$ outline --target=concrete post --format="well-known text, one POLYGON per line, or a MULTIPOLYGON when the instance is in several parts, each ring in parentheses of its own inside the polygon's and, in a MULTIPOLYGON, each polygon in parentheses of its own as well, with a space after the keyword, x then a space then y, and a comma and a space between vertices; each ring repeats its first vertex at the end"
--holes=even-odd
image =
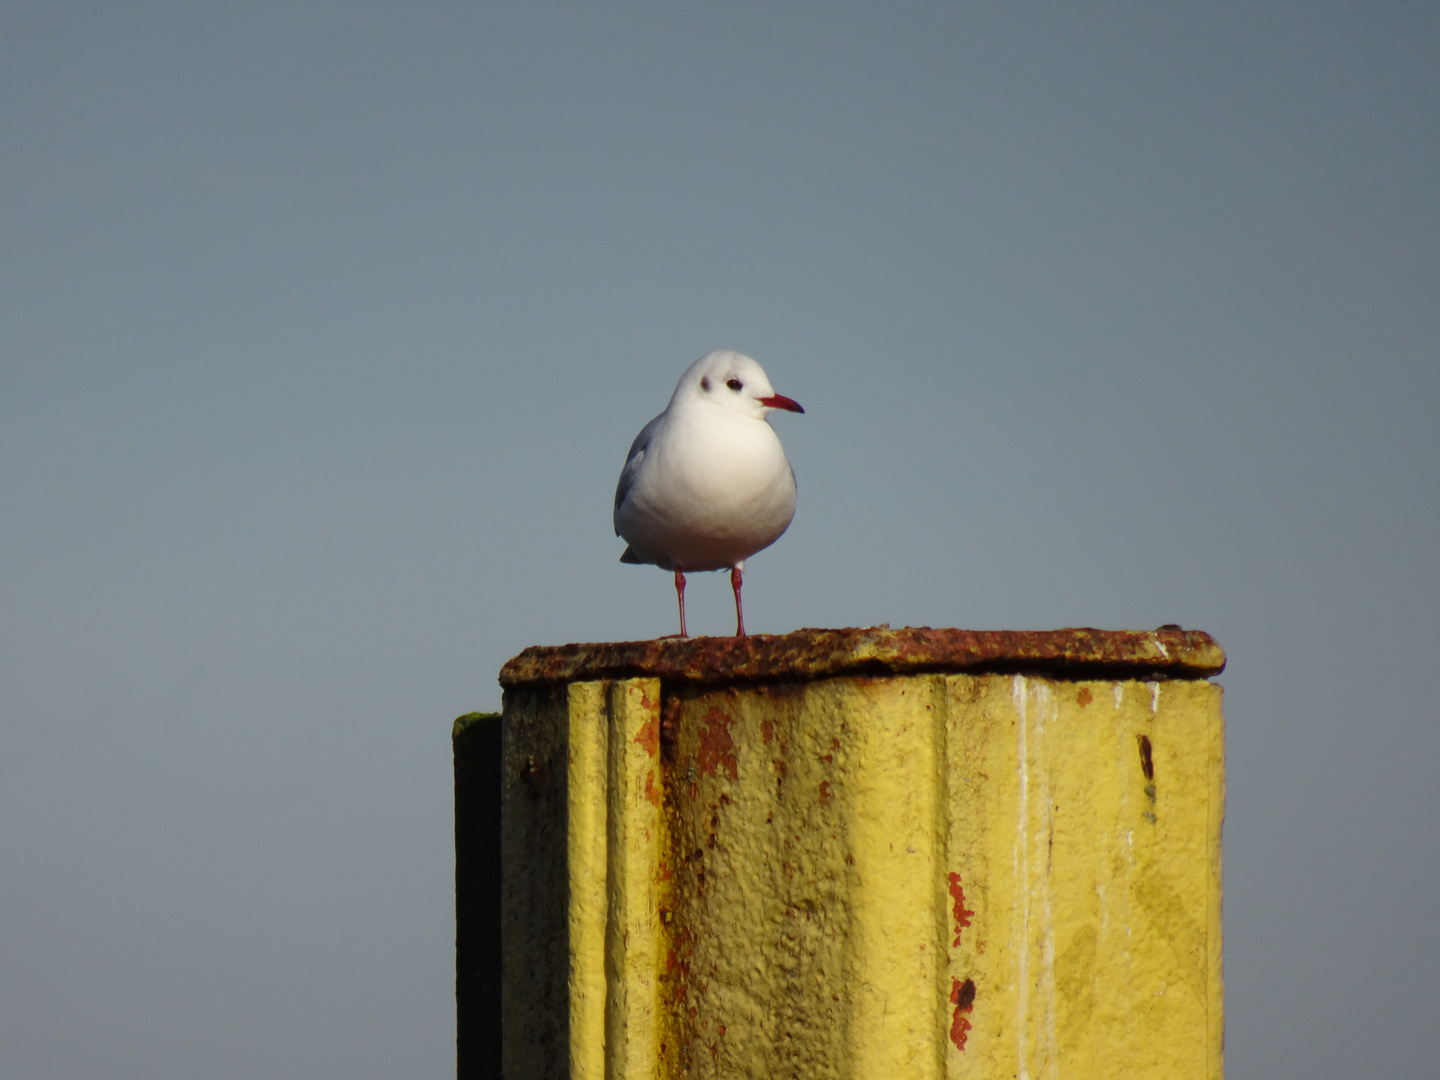
POLYGON ((1058 1077, 1219 1078, 1222 1066, 1220 830, 1224 804, 1221 688, 1205 680, 1222 670, 1225 657, 1209 636, 1191 631, 1007 633, 875 628, 734 639, 698 639, 529 649, 506 665, 501 764, 503 1059, 507 1079, 633 1080, 677 1077, 862 1078, 1058 1077))

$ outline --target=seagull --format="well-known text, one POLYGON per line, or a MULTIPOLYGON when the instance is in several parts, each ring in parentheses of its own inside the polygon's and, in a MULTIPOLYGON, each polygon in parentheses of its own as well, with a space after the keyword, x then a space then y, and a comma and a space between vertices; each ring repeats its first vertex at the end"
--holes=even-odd
POLYGON ((730 569, 737 616, 736 637, 746 637, 741 599, 744 560, 775 542, 786 531, 794 515, 796 492, 794 473, 766 416, 776 409, 804 413, 799 403, 775 392, 759 363, 742 353, 720 350, 701 357, 682 376, 666 409, 643 428, 631 446, 617 486, 614 507, 614 530, 628 545, 619 560, 624 563, 651 564, 673 572, 680 614, 680 637, 685 637, 685 573, 730 569))

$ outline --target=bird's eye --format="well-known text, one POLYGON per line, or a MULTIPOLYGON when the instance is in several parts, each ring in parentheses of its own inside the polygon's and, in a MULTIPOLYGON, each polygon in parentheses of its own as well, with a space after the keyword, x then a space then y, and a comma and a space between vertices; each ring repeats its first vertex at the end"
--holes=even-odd
POLYGON ((708 392, 710 388, 708 377, 701 377, 700 386, 703 392, 708 392))
POLYGON ((742 388, 742 384, 740 380, 731 377, 726 384, 729 389, 735 392, 739 392, 742 388))

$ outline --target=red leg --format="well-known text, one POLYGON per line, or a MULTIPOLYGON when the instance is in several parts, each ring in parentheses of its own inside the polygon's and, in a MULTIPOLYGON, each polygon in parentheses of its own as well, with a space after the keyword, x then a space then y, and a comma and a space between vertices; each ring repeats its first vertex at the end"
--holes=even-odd
POLYGON ((731 571, 731 585, 734 593, 737 617, 737 628, 736 637, 747 637, 743 620, 743 612, 741 600, 741 590, 743 582, 741 569, 737 566, 731 571))
POLYGON ((687 636, 685 614, 685 600, 684 596, 686 580, 682 571, 677 567, 674 573, 674 580, 678 598, 680 624, 679 637, 683 638, 687 636))

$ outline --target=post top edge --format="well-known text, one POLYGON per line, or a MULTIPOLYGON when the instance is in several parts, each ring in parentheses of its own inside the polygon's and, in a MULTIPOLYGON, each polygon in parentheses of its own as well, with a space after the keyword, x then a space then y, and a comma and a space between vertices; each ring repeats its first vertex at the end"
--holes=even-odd
POLYGON ((744 638, 707 637, 529 647, 503 665, 498 679, 503 687, 645 676, 704 684, 759 681, 803 682, 843 675, 981 671, 1032 671, 1070 678, 1148 678, 1203 679, 1218 675, 1226 665, 1225 653, 1208 633, 1169 626, 1150 631, 1069 628, 1047 631, 980 631, 946 628, 877 626, 865 628, 803 629, 784 635, 754 635, 744 638))

